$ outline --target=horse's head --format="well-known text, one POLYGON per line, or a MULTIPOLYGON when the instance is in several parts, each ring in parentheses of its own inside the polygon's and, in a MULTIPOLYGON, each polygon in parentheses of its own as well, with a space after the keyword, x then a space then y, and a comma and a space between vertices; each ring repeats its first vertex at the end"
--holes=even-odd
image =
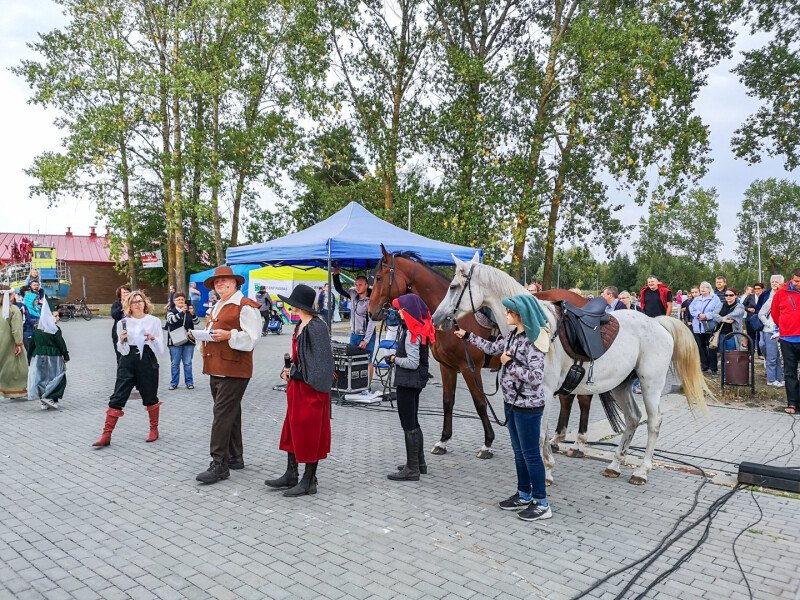
POLYGON ((476 270, 480 264, 480 255, 477 251, 473 258, 467 262, 462 261, 453 255, 456 267, 454 276, 450 284, 446 295, 432 316, 432 323, 438 328, 451 329, 456 321, 467 314, 474 312, 483 305, 484 295, 480 285, 476 284, 475 278, 476 270))
POLYGON ((395 253, 389 253, 381 243, 382 258, 377 266, 368 308, 371 320, 380 320, 384 319, 393 299, 405 294, 411 289, 412 281, 406 263, 410 262, 395 253))

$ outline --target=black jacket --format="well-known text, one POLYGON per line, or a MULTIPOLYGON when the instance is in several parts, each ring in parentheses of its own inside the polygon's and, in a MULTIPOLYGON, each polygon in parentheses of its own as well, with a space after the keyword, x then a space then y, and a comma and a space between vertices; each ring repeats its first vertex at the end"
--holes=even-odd
MULTIPOLYGON (((395 386, 402 387, 417 389, 422 389, 427 385, 429 368, 429 348, 427 344, 419 344, 419 366, 415 369, 404 368, 396 362, 395 369, 395 386)), ((396 359, 403 359, 408 357, 407 345, 407 341, 410 341, 408 330, 405 326, 401 326, 396 353, 396 359)))

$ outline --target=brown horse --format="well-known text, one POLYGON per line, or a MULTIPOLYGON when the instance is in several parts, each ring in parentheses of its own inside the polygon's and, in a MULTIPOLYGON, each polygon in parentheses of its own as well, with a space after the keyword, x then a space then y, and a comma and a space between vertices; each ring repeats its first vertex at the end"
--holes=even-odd
MULTIPOLYGON (((488 403, 482 388, 481 367, 484 363, 484 354, 471 344, 466 344, 449 330, 439 330, 436 336, 436 341, 431 350, 440 366, 443 390, 444 424, 440 440, 433 447, 432 454, 444 454, 448 451, 446 445, 452 436, 452 425, 457 377, 459 371, 466 383, 483 426, 485 435, 484 444, 477 454, 478 458, 487 459, 493 456, 492 446, 495 436, 487 411, 488 403), (468 354, 475 367, 470 367, 467 358, 468 354)), ((381 246, 383 257, 377 268, 369 305, 370 317, 375 320, 383 320, 393 298, 412 292, 420 296, 429 308, 433 312, 445 296, 450 283, 448 279, 425 264, 413 253, 398 253, 390 254, 381 246)), ((461 328, 487 338, 492 331, 479 325, 474 315, 470 314, 457 322, 461 328)), ((489 367, 496 369, 500 367, 499 357, 493 357, 489 367)))

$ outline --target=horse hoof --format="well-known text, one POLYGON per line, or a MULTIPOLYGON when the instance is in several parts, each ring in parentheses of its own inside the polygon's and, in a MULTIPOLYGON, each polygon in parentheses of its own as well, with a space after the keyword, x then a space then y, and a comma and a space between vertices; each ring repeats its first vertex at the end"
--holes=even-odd
POLYGON ((567 457, 576 458, 584 458, 585 456, 584 452, 580 450, 576 449, 571 449, 567 451, 566 455, 567 457))
POLYGON ((609 468, 607 468, 602 472, 603 476, 610 478, 619 478, 620 476, 620 472, 618 472, 609 468))
POLYGON ((646 484, 647 479, 636 475, 632 475, 629 480, 629 483, 633 485, 642 485, 646 484))
POLYGON ((447 453, 447 449, 439 446, 434 446, 432 450, 431 449, 431 454, 438 455, 443 455, 447 453))
POLYGON ((546 479, 545 481, 546 487, 549 487, 553 485, 553 480, 551 479, 546 479))
POLYGON ((487 449, 483 450, 483 449, 476 454, 477 458, 482 459, 489 459, 493 458, 493 452, 491 449, 487 449))

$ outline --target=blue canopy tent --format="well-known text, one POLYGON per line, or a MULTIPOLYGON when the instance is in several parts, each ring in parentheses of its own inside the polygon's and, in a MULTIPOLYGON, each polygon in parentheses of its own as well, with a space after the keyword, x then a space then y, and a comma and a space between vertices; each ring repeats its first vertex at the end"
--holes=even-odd
MULTIPOLYGON (((380 243, 390 252, 402 250, 417 252, 427 263, 434 265, 453 265, 452 254, 463 260, 470 260, 475 254, 475 249, 430 239, 395 226, 375 216, 358 203, 353 202, 327 219, 299 232, 263 243, 229 248, 226 254, 226 264, 249 263, 326 266, 339 266, 351 269, 362 269, 374 267, 381 259, 380 243)), ((479 251, 482 260, 483 252, 479 251)))
MULTIPOLYGON (((208 301, 210 291, 204 287, 203 282, 209 277, 213 275, 215 269, 213 268, 208 270, 192 274, 189 278, 190 283, 193 282, 197 283, 197 288, 201 294, 201 304, 198 313, 198 317, 204 317, 207 311, 207 307, 205 305, 208 301)), ((246 293, 249 283, 249 272, 262 266, 259 264, 238 264, 236 265, 231 265, 233 272, 244 277, 245 281, 241 288, 246 293)))

